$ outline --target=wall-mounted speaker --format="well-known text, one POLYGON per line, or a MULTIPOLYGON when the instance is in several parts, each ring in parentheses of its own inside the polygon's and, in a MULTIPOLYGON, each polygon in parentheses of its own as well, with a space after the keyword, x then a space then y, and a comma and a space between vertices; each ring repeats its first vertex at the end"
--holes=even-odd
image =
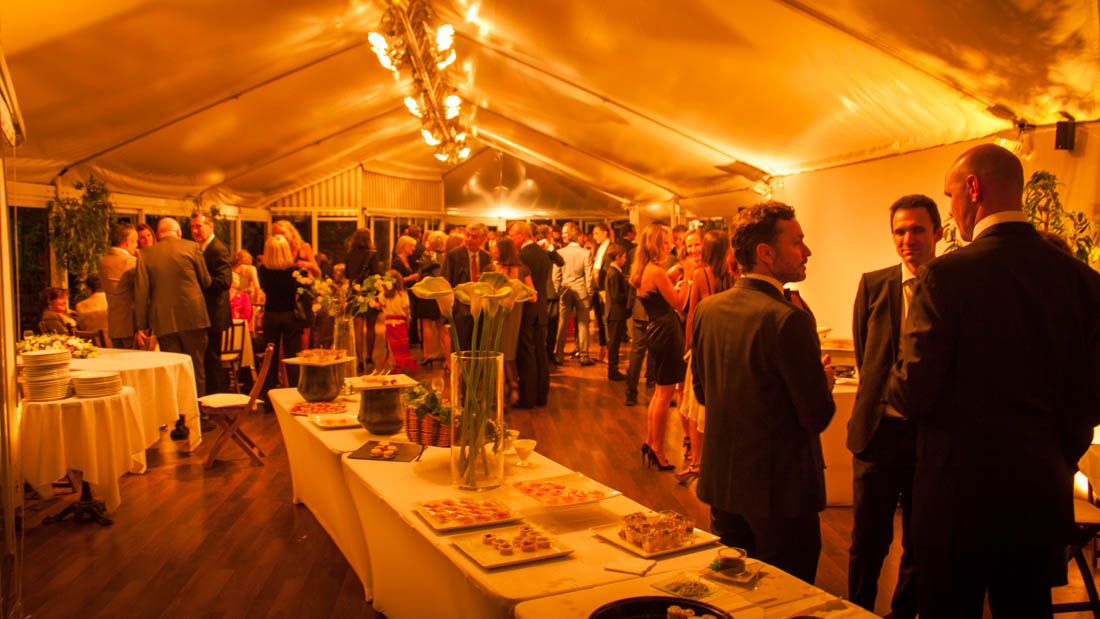
POLYGON ((1074 120, 1069 120, 1065 121, 1060 121, 1056 123, 1055 150, 1067 150, 1072 151, 1075 144, 1075 137, 1076 129, 1074 120))

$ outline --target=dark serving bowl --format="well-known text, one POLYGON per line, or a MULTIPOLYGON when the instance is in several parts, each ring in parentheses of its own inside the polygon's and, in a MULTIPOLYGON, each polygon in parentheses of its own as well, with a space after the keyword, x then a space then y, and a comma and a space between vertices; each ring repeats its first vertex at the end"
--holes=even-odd
POLYGON ((710 614, 721 619, 733 619, 730 614, 711 605, 701 602, 683 598, 668 596, 644 596, 623 599, 608 603, 594 611, 588 619, 667 619, 669 607, 674 605, 684 609, 693 609, 696 615, 710 614))

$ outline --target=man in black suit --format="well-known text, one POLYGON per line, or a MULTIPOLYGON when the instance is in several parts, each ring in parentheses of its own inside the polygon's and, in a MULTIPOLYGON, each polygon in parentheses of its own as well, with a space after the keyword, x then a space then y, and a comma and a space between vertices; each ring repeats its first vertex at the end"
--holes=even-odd
POLYGON ((912 619, 917 613, 910 520, 912 503, 912 483, 916 460, 915 430, 899 411, 884 403, 884 395, 891 369, 897 358, 898 344, 918 270, 935 257, 935 245, 942 237, 941 219, 936 203, 925 195, 906 195, 890 206, 890 220, 893 239, 901 264, 864 274, 860 281, 854 308, 853 327, 856 360, 861 383, 848 427, 847 447, 853 452, 854 521, 849 560, 849 599, 873 612, 881 567, 892 542, 894 515, 900 501, 902 509, 902 552, 898 581, 891 604, 893 615, 899 619, 912 619))
MULTIPOLYGON (((487 237, 487 227, 480 223, 467 227, 465 234, 465 246, 456 248, 447 253, 444 259, 442 275, 453 287, 472 281, 479 281, 481 274, 491 270, 491 256, 481 248, 487 237)), ((474 321, 468 305, 461 303, 455 303, 453 314, 454 324, 459 337, 460 349, 469 351, 472 347, 474 321)))
POLYGON ((625 334, 626 321, 629 316, 627 306, 629 285, 623 270, 626 260, 626 254, 621 245, 612 244, 604 258, 608 266, 606 273, 605 289, 606 295, 606 324, 608 348, 607 360, 608 366, 608 381, 623 381, 627 377, 619 371, 620 351, 625 334))
POLYGON ((533 240, 536 231, 534 224, 516 222, 509 227, 508 234, 520 251, 520 259, 530 272, 537 296, 534 302, 523 303, 520 332, 516 358, 519 377, 519 397, 515 408, 529 408, 546 406, 549 389, 549 357, 546 350, 548 321, 548 310, 545 292, 549 284, 552 266, 550 255, 533 240))
POLYGON ((945 190, 960 237, 972 244, 930 262, 919 274, 895 367, 887 391, 887 401, 916 425, 918 458, 913 486, 913 531, 921 619, 982 617, 985 591, 994 617, 1051 617, 1051 585, 1065 581, 1064 545, 1074 537, 1073 475, 1100 419, 1100 275, 1043 240, 1022 213, 1023 168, 1011 152, 990 143, 971 148, 957 159, 945 177, 945 190))
POLYGON ((229 291, 232 281, 232 262, 227 248, 215 235, 213 221, 206 213, 196 212, 191 217, 190 226, 193 240, 202 248, 204 262, 211 279, 210 285, 202 289, 210 322, 204 358, 204 367, 207 393, 220 393, 226 390, 226 372, 221 363, 221 345, 223 332, 232 326, 232 317, 229 301, 229 291))
POLYGON ((696 491, 700 499, 711 506, 712 528, 724 544, 748 549, 749 554, 812 583, 815 578, 821 542, 818 514, 825 506, 824 464, 819 436, 834 415, 832 370, 820 356, 820 348, 812 317, 783 298, 782 284, 805 279, 805 264, 810 254, 791 206, 771 201, 740 211, 732 242, 738 263, 745 273, 729 290, 709 296, 698 305, 693 324, 693 387, 699 403, 707 407, 707 427, 704 436, 704 457, 696 491))
POLYGON ((596 223, 592 230, 592 239, 595 244, 595 251, 593 257, 593 276, 595 288, 591 304, 596 319, 598 340, 600 348, 597 358, 601 360, 606 359, 606 351, 608 343, 605 320, 606 308, 605 294, 607 272, 610 264, 606 256, 608 250, 613 244, 610 228, 605 223, 596 223))

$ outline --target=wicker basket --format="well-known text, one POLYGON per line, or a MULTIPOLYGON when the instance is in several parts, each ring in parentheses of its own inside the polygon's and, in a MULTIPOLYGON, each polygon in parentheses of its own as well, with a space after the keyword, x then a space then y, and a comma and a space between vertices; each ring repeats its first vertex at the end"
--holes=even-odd
POLYGON ((412 442, 423 445, 442 447, 449 447, 451 443, 451 429, 449 424, 442 424, 438 416, 434 415, 425 415, 419 418, 415 413, 413 408, 405 407, 405 425, 407 436, 412 442))

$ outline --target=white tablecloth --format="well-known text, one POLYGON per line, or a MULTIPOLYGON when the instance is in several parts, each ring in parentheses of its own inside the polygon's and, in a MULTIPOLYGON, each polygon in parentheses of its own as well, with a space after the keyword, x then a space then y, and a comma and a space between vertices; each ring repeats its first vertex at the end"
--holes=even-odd
POLYGON ((829 506, 851 506, 853 501, 853 476, 852 453, 847 449, 848 423, 853 411, 858 384, 837 384, 832 392, 836 407, 836 411, 832 420, 821 436, 822 447, 825 464, 826 499, 829 506))
MULTIPOLYGON (((735 586, 714 586, 720 591, 702 601, 728 612, 738 619, 776 619, 807 615, 826 619, 872 619, 876 615, 809 585, 772 566, 765 565, 761 567, 763 576, 756 591, 743 590, 735 586), (777 584, 781 584, 784 595, 779 594, 777 584)), ((591 613, 605 604, 625 598, 669 594, 652 586, 672 578, 667 574, 647 577, 520 603, 515 609, 515 619, 577 619, 589 617, 591 613)))
POLYGON ((1078 467, 1081 473, 1085 475, 1092 487, 1094 494, 1100 494, 1100 444, 1092 444, 1078 463, 1078 467))
MULTIPOLYGON (((524 469, 513 467, 514 455, 507 460, 505 485, 497 489, 475 494, 457 490, 450 486, 449 449, 429 448, 419 463, 354 460, 344 456, 345 475, 367 540, 373 574, 374 608, 391 619, 438 617, 482 619, 512 616, 514 606, 521 601, 637 578, 630 574, 605 570, 605 564, 635 556, 595 536, 590 529, 620 523, 622 515, 645 508, 622 496, 587 505, 546 510, 510 486, 515 481, 567 474, 572 471, 537 454, 530 459, 534 466, 524 469), (548 532, 576 551, 567 557, 489 571, 481 568, 449 542, 454 535, 439 535, 412 511, 416 503, 442 498, 468 497, 503 502, 521 513, 526 521, 548 532)), ((651 573, 665 573, 696 566, 715 553, 715 545, 659 559, 651 573)))
POLYGON ((193 452, 202 441, 193 365, 189 356, 177 353, 112 349, 100 349, 98 357, 87 359, 74 359, 71 364, 72 370, 87 370, 96 371, 111 370, 120 372, 123 384, 134 388, 137 394, 144 435, 151 444, 160 438, 160 426, 173 427, 180 414, 184 414, 190 431, 188 450, 193 452))
MULTIPOLYGON (((372 437, 363 428, 330 430, 319 429, 304 416, 292 416, 289 408, 303 400, 296 389, 277 389, 269 392, 269 398, 274 406, 286 448, 291 470, 294 502, 305 504, 329 534, 362 582, 367 600, 372 596, 371 567, 369 561, 366 541, 357 512, 345 483, 341 459, 342 453, 356 450, 372 437)), ((349 411, 356 412, 358 404, 348 402, 349 411)))
POLYGON ((52 493, 51 483, 64 476, 68 469, 82 470, 84 480, 96 487, 108 510, 114 511, 120 504, 119 477, 128 472, 143 473, 146 467, 145 449, 152 444, 143 436, 141 415, 138 410, 138 400, 132 387, 124 387, 120 394, 98 398, 76 398, 47 402, 22 402, 21 435, 22 460, 25 479, 43 494, 52 493))

